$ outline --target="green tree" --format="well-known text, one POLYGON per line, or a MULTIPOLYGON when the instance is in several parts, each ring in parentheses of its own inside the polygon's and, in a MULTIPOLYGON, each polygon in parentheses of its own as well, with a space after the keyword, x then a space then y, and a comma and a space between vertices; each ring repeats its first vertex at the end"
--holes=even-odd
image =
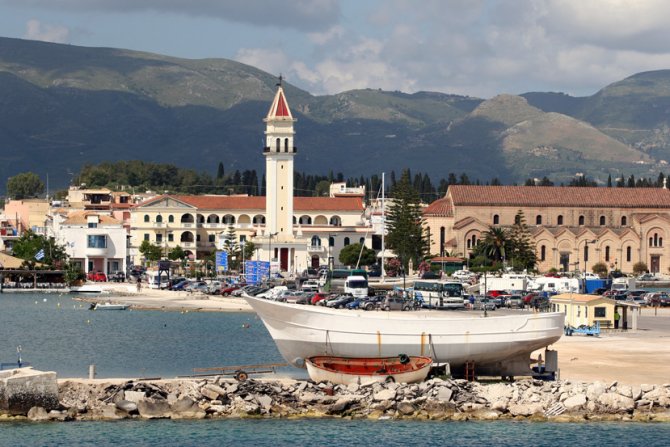
POLYGON ((648 271, 648 266, 643 262, 638 262, 633 265, 633 272, 635 275, 639 275, 644 273, 648 271))
POLYGON ((30 172, 25 172, 9 178, 6 185, 7 193, 8 196, 14 199, 18 199, 33 198, 44 192, 45 186, 37 174, 30 172))
POLYGON ((488 231, 484 232, 484 238, 480 243, 475 251, 478 254, 484 255, 488 259, 493 262, 499 262, 506 259, 510 248, 510 240, 506 230, 498 227, 490 226, 488 231))
POLYGON ((519 271, 526 269, 533 270, 536 264, 536 258, 535 251, 532 245, 530 231, 525 221, 525 216, 520 209, 515 216, 515 223, 511 228, 508 235, 509 243, 509 250, 508 257, 512 264, 513 269, 519 271))
POLYGON ((173 261, 182 260, 186 258, 187 257, 186 253, 182 248, 181 246, 177 246, 173 248, 172 248, 168 254, 168 259, 172 260, 173 261))
POLYGON ((151 241, 143 240, 139 248, 140 253, 143 255, 146 260, 151 261, 156 261, 160 260, 162 255, 162 248, 150 242, 151 241))
POLYGON ((608 273, 608 269, 607 265, 603 262, 596 262, 592 267, 592 272, 598 275, 602 278, 606 277, 608 273))
POLYGON ((316 184, 315 191, 316 196, 328 196, 330 193, 330 187, 331 183, 329 181, 325 180, 321 180, 316 184))
POLYGON ((407 270, 410 259, 416 267, 428 251, 428 238, 424 228, 419 195, 411 185, 409 171, 404 170, 400 179, 391 189, 391 196, 393 200, 386 217, 388 234, 386 241, 388 247, 394 251, 407 270))
POLYGON ((49 268, 63 268, 67 260, 67 255, 64 246, 57 244, 54 238, 36 234, 32 230, 27 230, 14 242, 12 250, 13 255, 24 260, 24 266, 29 269, 35 269, 38 263, 46 266, 49 268))
POLYGON ((340 252, 338 259, 343 265, 354 266, 367 266, 375 264, 377 260, 376 253, 374 250, 370 249, 359 243, 355 243, 344 247, 340 252), (359 260, 359 255, 360 257, 360 263, 359 260))

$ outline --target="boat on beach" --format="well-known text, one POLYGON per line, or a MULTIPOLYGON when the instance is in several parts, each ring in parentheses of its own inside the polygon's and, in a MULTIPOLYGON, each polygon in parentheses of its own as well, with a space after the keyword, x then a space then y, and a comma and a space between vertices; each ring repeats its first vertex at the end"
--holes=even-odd
POLYGON ((108 303, 92 303, 90 307, 90 310, 125 310, 129 308, 131 306, 128 304, 123 304, 107 302, 108 303))
POLYGON ((530 353, 555 343, 563 335, 564 314, 559 312, 528 313, 520 312, 512 315, 486 316, 479 312, 426 310, 409 312, 346 310, 331 309, 326 307, 291 304, 250 297, 244 298, 262 320, 285 360, 295 367, 306 368, 306 359, 317 356, 329 356, 353 358, 373 358, 392 357, 402 353, 411 356, 429 356, 437 363, 449 363, 452 372, 458 373, 463 371, 466 363, 474 362, 477 374, 496 376, 530 375, 530 353))
POLYGON ((359 384, 372 381, 381 382, 415 383, 425 380, 431 368, 432 362, 431 357, 412 357, 402 354, 398 356, 382 358, 349 358, 326 356, 317 356, 306 359, 306 368, 311 379, 316 382, 327 382, 344 385, 359 384))

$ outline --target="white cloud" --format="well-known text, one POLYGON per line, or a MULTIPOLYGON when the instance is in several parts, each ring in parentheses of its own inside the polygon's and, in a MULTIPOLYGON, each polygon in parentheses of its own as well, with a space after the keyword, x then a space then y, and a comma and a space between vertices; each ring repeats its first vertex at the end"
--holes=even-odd
POLYGON ((28 39, 35 40, 58 43, 67 43, 69 36, 69 31, 66 27, 41 23, 41 22, 35 19, 27 21, 26 28, 26 32, 24 37, 28 39))

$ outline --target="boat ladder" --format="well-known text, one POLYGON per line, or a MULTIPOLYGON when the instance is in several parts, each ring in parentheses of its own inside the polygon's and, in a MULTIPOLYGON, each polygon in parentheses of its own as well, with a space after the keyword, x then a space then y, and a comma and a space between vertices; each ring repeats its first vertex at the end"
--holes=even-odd
POLYGON ((475 379, 475 362, 473 361, 466 361, 465 364, 464 378, 468 381, 474 381, 475 379))
POLYGON ((544 416, 548 418, 557 416, 565 412, 568 409, 561 402, 557 402, 546 410, 545 409, 544 416))

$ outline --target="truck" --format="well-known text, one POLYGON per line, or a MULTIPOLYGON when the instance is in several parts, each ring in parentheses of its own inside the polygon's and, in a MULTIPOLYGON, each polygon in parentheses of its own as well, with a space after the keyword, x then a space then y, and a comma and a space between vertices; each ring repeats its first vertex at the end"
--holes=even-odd
POLYGON ((636 287, 636 282, 635 278, 629 277, 622 277, 618 278, 614 278, 612 281, 611 290, 615 292, 625 292, 629 290, 634 290, 636 287))
POLYGON ((482 276, 480 279, 480 295, 487 295, 489 291, 493 290, 516 291, 526 291, 528 284, 528 276, 521 274, 505 274, 500 277, 492 276, 482 276))
POLYGON ((363 276, 353 275, 346 278, 344 285, 344 293, 353 295, 355 297, 364 297, 368 296, 368 280, 363 276))

